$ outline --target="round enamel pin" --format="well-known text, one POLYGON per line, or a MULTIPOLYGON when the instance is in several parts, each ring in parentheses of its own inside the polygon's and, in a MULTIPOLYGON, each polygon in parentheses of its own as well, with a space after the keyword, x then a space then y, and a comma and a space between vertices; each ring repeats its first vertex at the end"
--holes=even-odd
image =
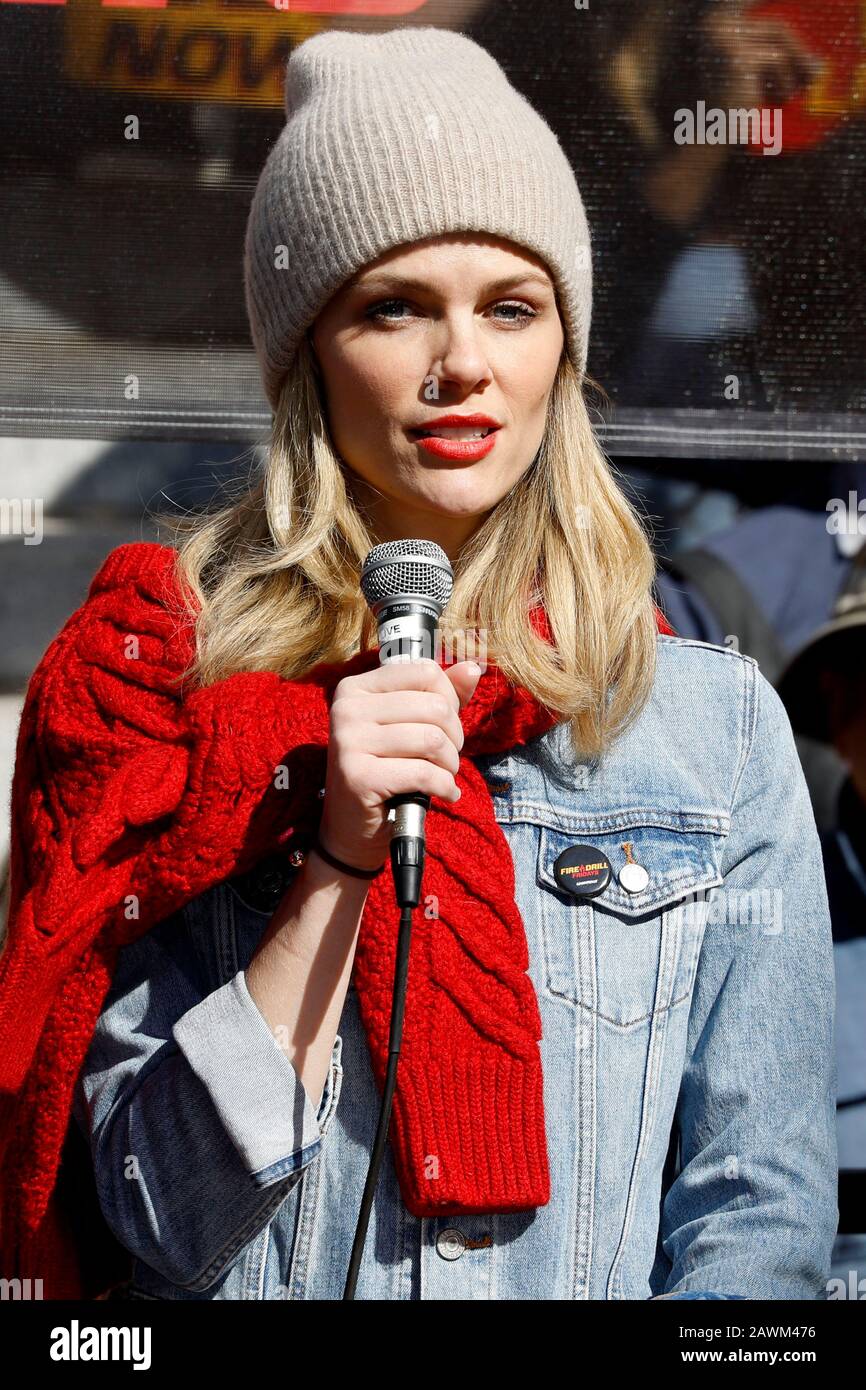
POLYGON ((627 857, 627 862, 620 870, 618 874, 618 880, 621 886, 629 893, 635 893, 642 892, 646 887, 649 881, 649 875, 646 869, 635 861, 632 854, 632 842, 624 842, 622 847, 627 857))
POLYGON ((592 845, 578 844, 569 847, 558 856, 552 867, 553 876, 561 889, 578 897, 587 898, 596 896, 606 888, 611 878, 612 870, 610 861, 602 851, 592 845))

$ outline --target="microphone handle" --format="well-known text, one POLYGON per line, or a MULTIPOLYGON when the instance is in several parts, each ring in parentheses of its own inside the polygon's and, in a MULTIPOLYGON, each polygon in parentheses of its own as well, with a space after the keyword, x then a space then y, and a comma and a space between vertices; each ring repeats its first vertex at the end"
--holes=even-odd
MULTIPOLYGON (((393 815, 393 829, 390 844, 390 853, 397 900, 399 907, 417 907, 420 901, 425 851, 425 819, 430 806, 430 796, 420 792, 403 792, 390 797, 385 803, 393 815)), ((380 665, 391 661, 433 658, 438 648, 438 612, 426 604, 406 601, 392 605, 379 615, 379 653, 380 665)))

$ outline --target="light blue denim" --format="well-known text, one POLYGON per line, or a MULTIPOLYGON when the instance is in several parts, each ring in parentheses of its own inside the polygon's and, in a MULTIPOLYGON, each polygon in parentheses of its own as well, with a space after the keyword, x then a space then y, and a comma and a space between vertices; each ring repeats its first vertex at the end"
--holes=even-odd
MULTIPOLYGON (((825 1299, 838 1214, 833 949, 821 850, 809 797, 785 708, 752 659, 711 644, 660 636, 653 695, 633 726, 600 762, 574 761, 564 724, 510 754, 477 758, 510 849, 543 1028, 541 1047, 551 1188, 550 1203, 524 1212, 419 1219, 402 1205, 389 1145, 378 1181, 356 1299, 643 1300, 658 1297, 825 1299), (581 841, 605 850, 615 872, 600 896, 582 901, 558 889, 551 868, 562 850, 581 841), (627 843, 649 877, 643 890, 629 892, 618 882, 627 843), (666 1166, 672 1126, 680 1137, 666 1166)), ((341 1299, 379 1106, 354 986, 347 994, 323 1094, 314 1105, 246 988, 244 971, 269 920, 228 882, 217 885, 123 950, 75 1090, 75 1117, 89 1139, 102 1209, 114 1233, 136 1258, 131 1296, 173 1299, 341 1299)))

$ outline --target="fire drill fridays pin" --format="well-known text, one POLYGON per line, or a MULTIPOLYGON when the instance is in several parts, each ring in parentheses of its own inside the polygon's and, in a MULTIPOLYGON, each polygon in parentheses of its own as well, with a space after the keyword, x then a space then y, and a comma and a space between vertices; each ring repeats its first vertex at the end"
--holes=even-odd
POLYGON ((580 898, 591 898, 604 891, 610 880, 612 871, 611 864, 606 855, 596 847, 586 844, 578 844, 569 847, 560 854, 554 862, 552 871, 557 884, 562 890, 580 898))

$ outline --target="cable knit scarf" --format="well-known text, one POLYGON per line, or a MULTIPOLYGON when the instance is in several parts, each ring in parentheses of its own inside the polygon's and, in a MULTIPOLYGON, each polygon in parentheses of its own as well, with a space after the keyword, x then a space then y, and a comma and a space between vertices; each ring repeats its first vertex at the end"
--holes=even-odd
MULTIPOLYGON (((331 695, 340 678, 378 665, 377 652, 362 652, 344 664, 321 664, 299 682, 268 672, 241 673, 181 695, 169 682, 194 656, 194 629, 177 589, 174 549, 153 543, 131 543, 112 550, 90 585, 87 599, 51 643, 28 685, 19 730, 13 783, 8 931, 0 975, 0 1276, 42 1278, 44 1297, 87 1297, 104 1287, 107 1271, 82 1274, 82 1250, 57 1199, 57 1177, 70 1120, 73 1091, 120 949, 210 887, 313 835, 321 813, 331 695)), ((434 800, 427 818, 423 905, 434 894, 436 913, 415 912, 403 1041, 389 1138, 407 1210, 419 1216, 527 1209, 549 1201, 538 1004, 529 976, 526 936, 514 898, 514 865, 474 755, 508 750, 541 734, 557 721, 524 690, 512 688, 491 661, 461 717, 466 736, 458 776, 462 796, 455 805, 434 800)), ((398 917, 390 863, 368 889, 353 973, 377 1086, 384 1085, 398 917)), ((543 608, 531 620, 550 639, 543 608)))

